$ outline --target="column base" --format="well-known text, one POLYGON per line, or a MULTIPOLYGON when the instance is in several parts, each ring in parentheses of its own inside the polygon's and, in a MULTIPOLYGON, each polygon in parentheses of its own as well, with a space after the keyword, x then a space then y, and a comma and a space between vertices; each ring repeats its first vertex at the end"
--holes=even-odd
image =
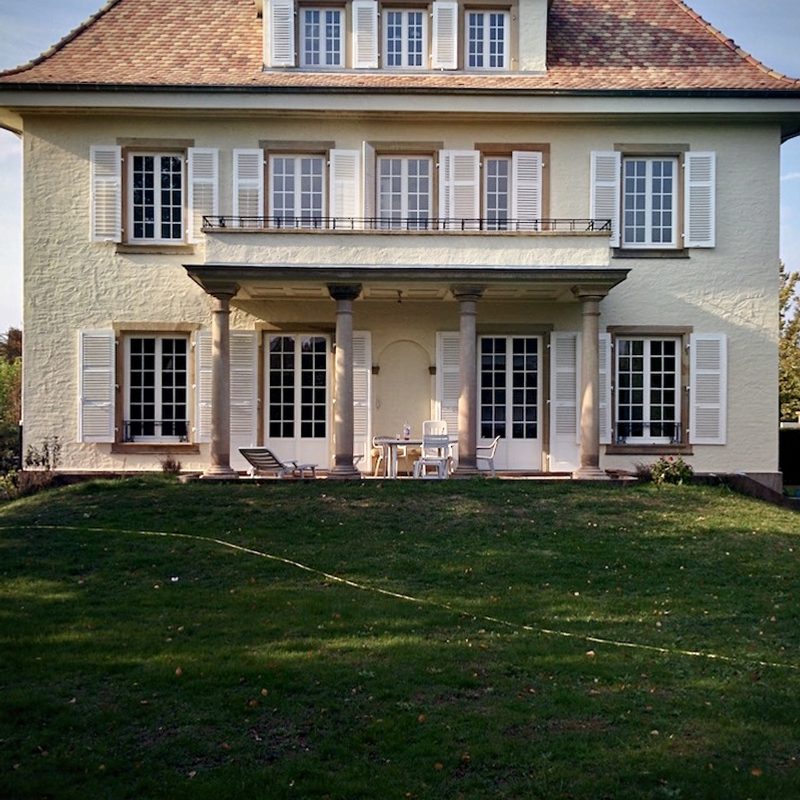
POLYGON ((335 465, 328 474, 329 478, 338 479, 357 479, 361 478, 361 474, 354 466, 339 465, 335 465))
POLYGON ((459 464, 450 477, 456 478, 480 476, 482 473, 475 465, 463 465, 459 464))
POLYGON ((609 475, 603 470, 596 466, 581 466, 572 473, 572 478, 576 480, 590 480, 599 481, 610 480, 609 475))
POLYGON ((238 480, 239 476, 238 473, 229 467, 212 466, 207 469, 200 477, 201 480, 238 480))

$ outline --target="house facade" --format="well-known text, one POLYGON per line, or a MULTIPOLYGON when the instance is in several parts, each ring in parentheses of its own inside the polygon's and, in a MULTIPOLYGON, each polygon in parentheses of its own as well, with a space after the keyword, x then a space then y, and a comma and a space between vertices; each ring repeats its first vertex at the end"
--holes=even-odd
POLYGON ((457 440, 458 471, 475 472, 475 446, 501 437, 495 463, 501 471, 597 477, 666 455, 681 455, 699 472, 745 472, 779 486, 777 408, 779 148, 800 131, 800 82, 776 74, 743 52, 678 0, 510 0, 413 2, 254 0, 114 0, 37 61, 0 75, 0 124, 22 134, 24 161, 24 447, 59 436, 63 470, 154 470, 168 453, 188 468, 224 478, 245 467, 237 448, 265 444, 282 458, 317 463, 342 477, 372 471, 372 439, 442 417, 457 440))

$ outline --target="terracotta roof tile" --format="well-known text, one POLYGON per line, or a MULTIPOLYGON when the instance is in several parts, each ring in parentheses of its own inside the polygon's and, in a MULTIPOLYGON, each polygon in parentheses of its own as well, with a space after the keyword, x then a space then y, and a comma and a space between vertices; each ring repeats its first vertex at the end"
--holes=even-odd
POLYGON ((635 90, 711 90, 800 91, 800 82, 771 71, 720 33, 679 0, 553 0, 549 18, 547 75, 453 72, 392 74, 384 71, 312 72, 288 69, 264 71, 262 64, 262 28, 252 0, 111 0, 94 17, 33 63, 0 74, 0 84, 29 84, 257 87, 292 90, 297 89, 497 90, 588 91, 635 90))

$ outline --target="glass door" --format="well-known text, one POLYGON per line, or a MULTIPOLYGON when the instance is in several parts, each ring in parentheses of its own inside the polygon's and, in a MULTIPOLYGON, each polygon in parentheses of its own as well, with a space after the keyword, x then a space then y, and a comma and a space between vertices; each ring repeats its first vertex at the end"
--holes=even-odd
POLYGON ((542 338, 538 336, 481 336, 479 342, 479 419, 478 428, 479 444, 489 444, 497 436, 501 437, 495 459, 497 469, 520 470, 541 470, 541 358, 542 338))
POLYGON ((317 334, 287 334, 268 334, 265 349, 265 419, 266 445, 282 460, 295 459, 299 461, 327 466, 329 462, 329 363, 330 341, 328 336, 317 334))

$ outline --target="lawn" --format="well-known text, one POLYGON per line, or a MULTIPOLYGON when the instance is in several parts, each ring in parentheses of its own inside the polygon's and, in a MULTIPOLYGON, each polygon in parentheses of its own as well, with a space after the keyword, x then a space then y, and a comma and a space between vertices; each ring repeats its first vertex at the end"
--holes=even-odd
POLYGON ((12 798, 450 798, 614 798, 800 798, 800 516, 713 487, 585 486, 518 481, 376 482, 349 484, 277 481, 266 485, 178 484, 162 477, 87 483, 0 505, 0 796, 12 798))

